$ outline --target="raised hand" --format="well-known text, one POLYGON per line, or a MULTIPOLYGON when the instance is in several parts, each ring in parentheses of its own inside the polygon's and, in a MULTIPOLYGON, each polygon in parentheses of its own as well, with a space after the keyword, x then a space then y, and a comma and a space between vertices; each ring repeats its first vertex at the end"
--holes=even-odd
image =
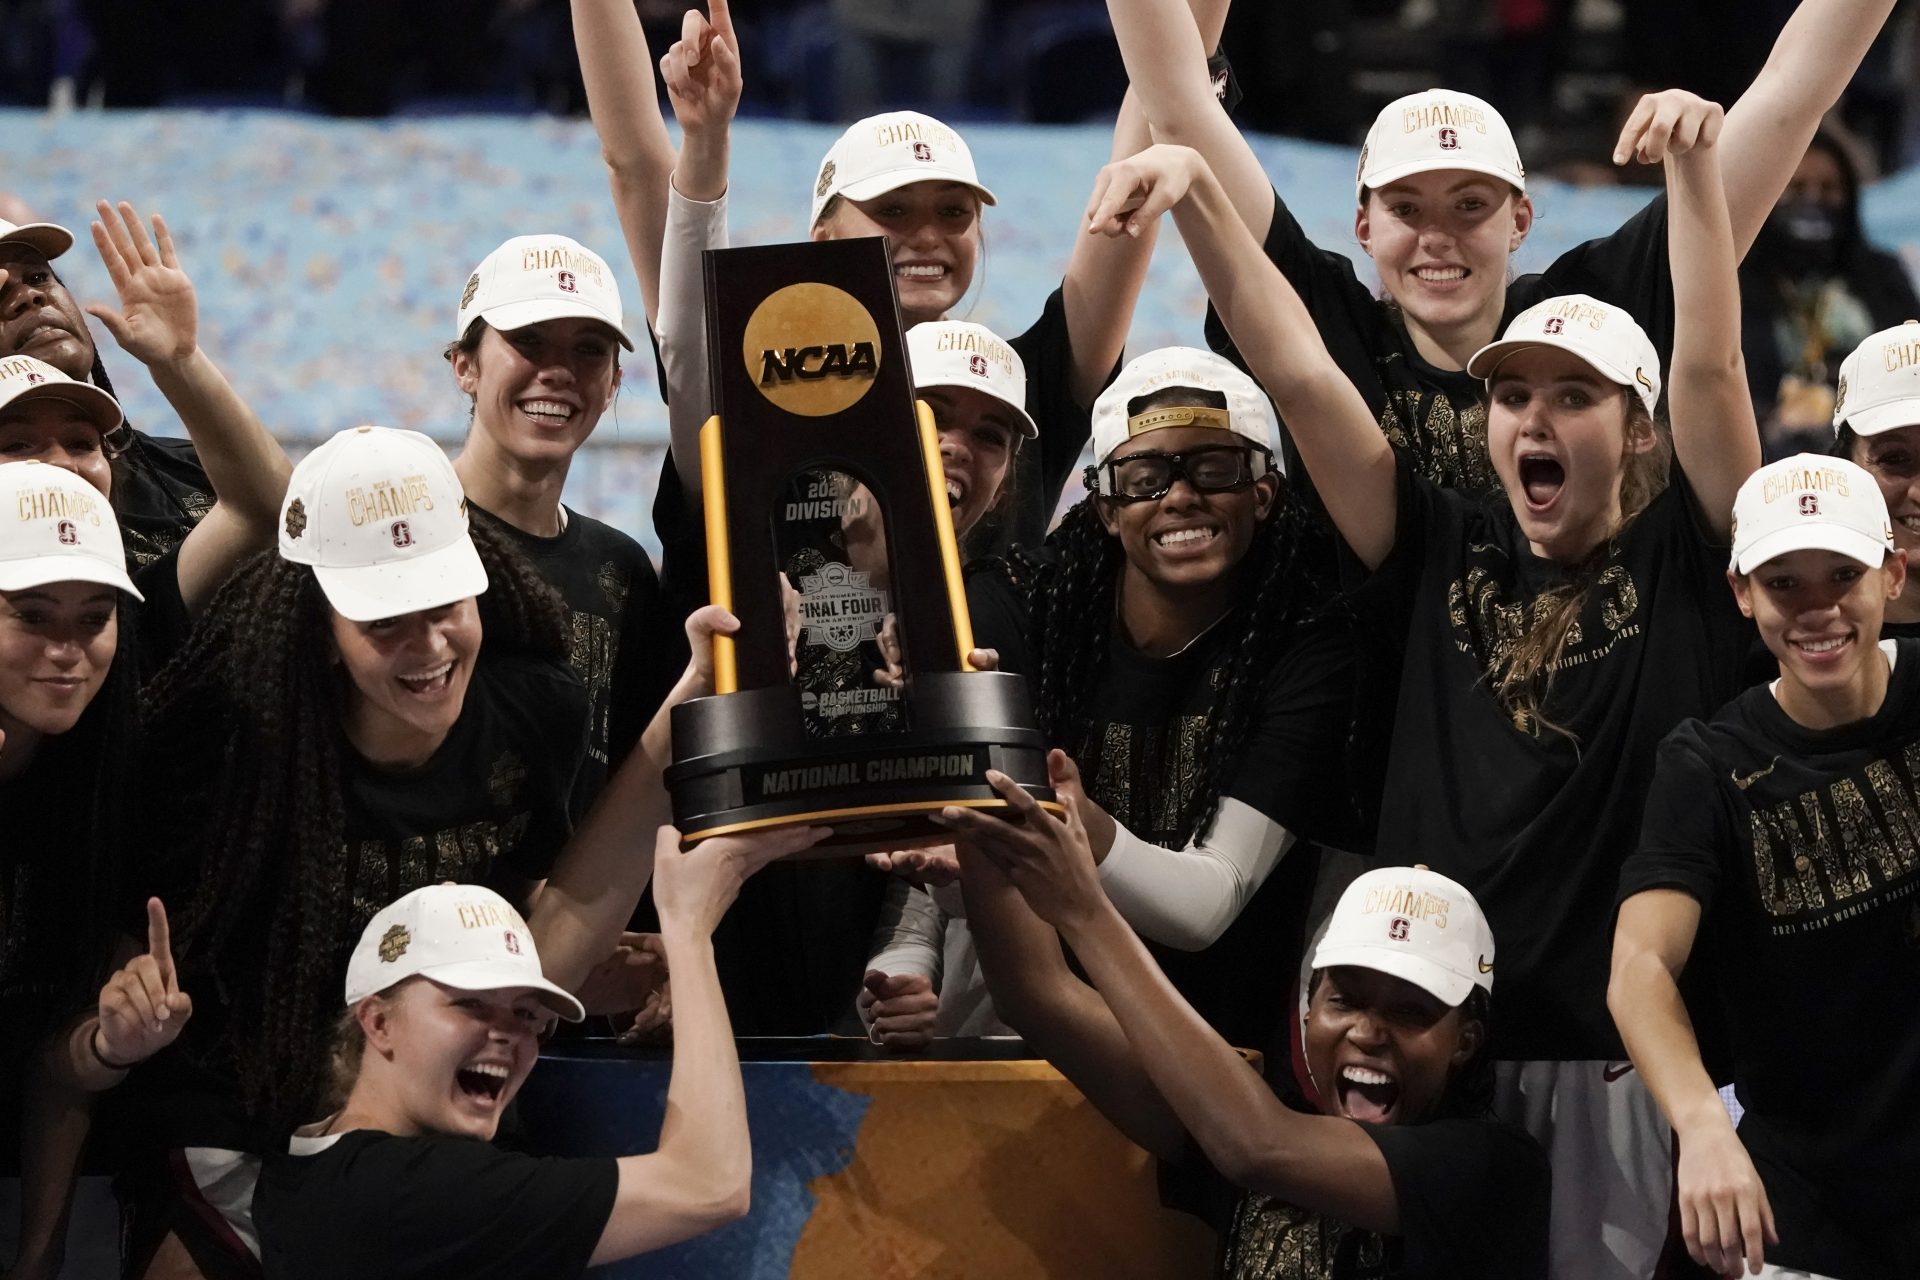
MULTIPOLYGON (((989 770, 986 781, 1012 810, 1013 820, 978 810, 948 806, 931 820, 953 832, 964 847, 992 862, 1019 891, 1039 917, 1060 929, 1087 918, 1104 900, 1086 827, 1079 814, 1084 795, 1077 768, 1063 751, 1053 750, 1048 757, 1050 784, 1067 811, 1065 822, 1054 816, 1004 774, 989 770)), ((961 856, 963 880, 969 858, 961 856)))
POLYGON ((1683 90, 1673 89, 1644 95, 1627 120, 1614 149, 1613 162, 1622 166, 1632 159, 1642 164, 1658 164, 1670 156, 1677 157, 1695 149, 1712 146, 1717 140, 1725 117, 1720 105, 1683 90))
POLYGON ((197 305, 192 282, 178 264, 174 245, 162 216, 153 214, 151 237, 131 203, 122 201, 116 209, 103 200, 96 204, 98 219, 91 224, 93 240, 119 297, 120 310, 96 304, 86 306, 87 312, 101 322, 124 350, 149 366, 182 362, 197 351, 197 305))
POLYGON ((656 906, 664 935, 680 930, 698 937, 708 937, 749 876, 776 859, 807 849, 830 833, 824 827, 793 827, 741 836, 715 836, 684 852, 680 849, 679 832, 664 825, 657 836, 653 882, 656 906))
POLYGON ((876 970, 868 970, 856 1003, 869 1027, 869 1037, 873 1043, 894 1051, 914 1051, 926 1049, 932 1040, 938 1001, 929 977, 922 974, 889 975, 876 970))
POLYGON ((1086 210, 1088 234, 1116 237, 1123 234, 1136 237, 1185 197, 1192 182, 1205 165, 1198 152, 1186 147, 1161 143, 1101 168, 1086 210))
POLYGON ((726 127, 733 118, 743 90, 738 43, 726 0, 710 0, 711 22, 695 9, 688 9, 683 18, 682 35, 660 59, 659 66, 673 112, 684 133, 697 134, 726 127))
POLYGON ((141 1062, 176 1040, 192 1014, 192 999, 180 989, 171 950, 170 931, 164 907, 158 898, 149 898, 147 906, 149 932, 147 952, 133 958, 107 981, 100 995, 94 1043, 96 1054, 107 1066, 126 1067, 141 1062))
MULTIPOLYGON (((576 995, 589 1015, 619 1016, 634 1013, 648 1015, 660 1005, 668 977, 666 955, 658 935, 625 932, 612 954, 591 970, 576 995)), ((649 1021, 656 1026, 661 1019, 654 1015, 649 1021)))
POLYGON ((1770 1204, 1754 1165, 1731 1124, 1717 1122, 1682 1138, 1677 1173, 1677 1195, 1684 1238, 1691 1258, 1722 1276, 1738 1276, 1749 1266, 1754 1275, 1760 1274, 1765 1243, 1779 1243, 1770 1204))

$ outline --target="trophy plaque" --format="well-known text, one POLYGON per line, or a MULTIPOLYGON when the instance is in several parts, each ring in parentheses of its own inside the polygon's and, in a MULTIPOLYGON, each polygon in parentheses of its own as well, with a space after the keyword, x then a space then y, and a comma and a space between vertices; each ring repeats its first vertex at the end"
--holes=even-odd
POLYGON ((965 659, 973 644, 938 437, 930 410, 914 398, 886 241, 879 237, 709 251, 704 258, 714 415, 701 430, 702 485, 711 598, 740 618, 738 634, 714 639, 715 693, 672 710, 674 762, 666 774, 677 824, 688 846, 713 836, 790 825, 827 825, 833 832, 807 856, 834 856, 944 842, 950 837, 927 818, 947 806, 1006 809, 983 775, 997 768, 1058 813, 1047 779, 1045 749, 1022 676, 974 670, 965 659))

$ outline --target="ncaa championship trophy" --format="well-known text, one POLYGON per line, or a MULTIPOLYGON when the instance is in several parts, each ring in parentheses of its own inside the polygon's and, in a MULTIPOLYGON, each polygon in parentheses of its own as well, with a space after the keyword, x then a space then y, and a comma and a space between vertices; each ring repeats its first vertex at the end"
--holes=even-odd
POLYGON ((942 842, 949 838, 927 818, 948 805, 1005 809, 983 776, 997 768, 1057 812, 1025 682, 1019 675, 974 670, 965 659, 973 644, 936 428, 928 407, 915 402, 886 243, 878 237, 708 251, 704 263, 715 414, 700 436, 711 599, 740 618, 739 635, 714 639, 715 695, 681 704, 672 713, 674 762, 667 774, 676 822, 687 845, 718 835, 804 823, 833 830, 808 856, 832 856, 942 842))

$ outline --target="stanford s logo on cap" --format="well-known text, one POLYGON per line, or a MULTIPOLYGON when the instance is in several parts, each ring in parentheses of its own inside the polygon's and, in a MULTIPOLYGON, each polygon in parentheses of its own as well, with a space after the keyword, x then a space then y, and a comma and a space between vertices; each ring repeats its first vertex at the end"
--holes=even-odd
POLYGON ((1388 937, 1394 941, 1403 942, 1409 940, 1411 929, 1411 921, 1404 917, 1396 917, 1391 920, 1388 930, 1388 937))
POLYGON ((394 547, 403 548, 413 545, 413 538, 409 522, 404 520, 394 521, 391 527, 391 534, 394 547))
POLYGON ((1556 316, 1547 319, 1543 327, 1543 332, 1547 334, 1561 334, 1564 329, 1564 319, 1556 316))
POLYGON ((913 142, 912 147, 912 153, 915 160, 924 163, 932 163, 933 157, 931 149, 925 142, 913 142))
POLYGON ((60 544, 69 546, 78 545, 79 542, 77 528, 71 520, 60 520, 57 526, 57 539, 60 544))
POLYGON ((516 956, 522 954, 517 935, 511 930, 507 930, 504 935, 504 944, 508 953, 516 956))
POLYGON ((41 383, 45 381, 44 375, 34 372, 30 372, 27 376, 26 382, 30 385, 41 383))
POLYGON ((1820 507, 1817 495, 1810 493, 1802 493, 1798 499, 1798 506, 1801 516, 1816 516, 1820 514, 1820 507))
POLYGON ((557 277, 558 286, 563 292, 577 293, 577 283, 574 274, 569 271, 559 271, 557 277))
POLYGON ((977 354, 969 357, 968 367, 973 376, 984 377, 988 376, 988 367, 985 358, 977 354))
POLYGON ((1445 150, 1459 150, 1459 140, 1457 130, 1446 126, 1439 131, 1439 146, 1445 150))

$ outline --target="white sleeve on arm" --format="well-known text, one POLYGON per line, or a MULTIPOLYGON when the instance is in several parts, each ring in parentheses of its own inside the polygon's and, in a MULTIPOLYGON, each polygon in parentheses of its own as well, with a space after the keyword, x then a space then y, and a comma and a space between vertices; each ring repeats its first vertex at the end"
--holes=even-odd
POLYGON ((681 195, 670 180, 661 267, 659 313, 656 326, 664 380, 675 437, 683 436, 683 427, 695 434, 713 412, 709 386, 704 288, 701 254, 704 250, 728 247, 727 196, 708 202, 693 201, 681 195))
POLYGON ((892 975, 915 974, 929 977, 937 983, 940 977, 946 918, 926 890, 894 876, 888 885, 874 937, 868 968, 892 975))
POLYGON ((1223 797, 1212 825, 1202 837, 1179 851, 1150 844, 1117 823, 1114 844, 1099 869, 1103 887, 1121 914, 1142 936, 1179 950, 1199 951, 1213 944, 1226 931, 1296 839, 1276 821, 1241 801, 1223 797))

